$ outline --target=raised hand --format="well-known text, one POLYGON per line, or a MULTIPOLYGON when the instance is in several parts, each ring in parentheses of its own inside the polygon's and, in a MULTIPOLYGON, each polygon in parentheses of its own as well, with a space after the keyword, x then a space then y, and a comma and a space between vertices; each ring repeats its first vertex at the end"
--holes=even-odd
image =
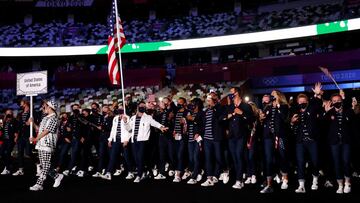
POLYGON ((340 88, 339 93, 344 101, 345 98, 345 92, 341 89, 340 88))
POLYGON ((352 99, 352 106, 353 110, 358 103, 356 98, 354 96, 352 99))
POLYGON ((314 88, 312 88, 312 92, 313 91, 315 95, 320 95, 322 90, 322 86, 320 82, 316 82, 318 83, 315 83, 314 88))
POLYGON ((297 122, 299 118, 298 115, 299 114, 294 114, 291 119, 291 123, 293 124, 297 122))
POLYGON ((324 107, 326 112, 330 111, 333 107, 330 105, 333 104, 329 101, 325 103, 324 107))

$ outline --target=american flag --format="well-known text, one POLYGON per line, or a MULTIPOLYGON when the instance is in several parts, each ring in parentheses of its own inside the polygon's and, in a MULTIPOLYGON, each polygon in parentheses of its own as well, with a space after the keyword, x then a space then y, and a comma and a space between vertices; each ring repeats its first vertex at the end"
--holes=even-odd
POLYGON ((115 0, 113 0, 113 1, 110 18, 109 17, 110 33, 108 39, 108 72, 111 83, 111 84, 115 85, 119 85, 120 83, 120 72, 119 65, 118 60, 119 60, 116 55, 117 52, 119 52, 119 48, 120 46, 120 50, 124 45, 126 41, 123 28, 122 26, 120 17, 117 18, 115 6, 115 0), (118 43, 118 38, 117 31, 119 30, 120 39, 120 43, 118 43), (116 18, 118 22, 118 30, 117 27, 116 18))

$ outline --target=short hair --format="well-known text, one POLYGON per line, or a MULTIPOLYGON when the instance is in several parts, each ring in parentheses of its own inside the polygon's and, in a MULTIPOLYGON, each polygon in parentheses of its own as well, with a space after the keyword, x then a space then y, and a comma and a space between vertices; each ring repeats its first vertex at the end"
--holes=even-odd
POLYGON ((91 110, 87 108, 82 110, 84 113, 84 111, 88 113, 89 115, 91 111, 91 110))
POLYGON ((164 97, 163 100, 166 99, 169 101, 171 101, 168 97, 164 97))
POLYGON ((95 108, 99 108, 100 106, 98 103, 94 102, 91 104, 91 106, 94 105, 97 107, 95 108))
POLYGON ((229 89, 233 89, 240 94, 241 94, 241 89, 239 87, 233 86, 229 89))
POLYGON ((342 96, 338 93, 335 93, 331 95, 330 100, 334 99, 332 98, 335 97, 340 97, 342 100, 342 96))
POLYGON ((183 97, 179 97, 178 100, 182 100, 185 104, 186 103, 186 99, 183 97))
POLYGON ((266 94, 262 96, 264 97, 262 98, 266 97, 270 98, 272 97, 268 94, 266 94))
POLYGON ((306 98, 304 99, 308 100, 308 96, 305 94, 302 93, 297 96, 297 100, 301 98, 306 98))
POLYGON ((203 101, 199 98, 195 98, 191 101, 193 105, 198 107, 200 110, 204 108, 203 101))
POLYGON ((79 104, 73 104, 72 106, 71 104, 71 109, 75 106, 81 107, 80 106, 79 104))
POLYGON ((143 101, 139 101, 138 103, 138 107, 140 104, 145 104, 146 105, 145 101, 141 100, 143 101))

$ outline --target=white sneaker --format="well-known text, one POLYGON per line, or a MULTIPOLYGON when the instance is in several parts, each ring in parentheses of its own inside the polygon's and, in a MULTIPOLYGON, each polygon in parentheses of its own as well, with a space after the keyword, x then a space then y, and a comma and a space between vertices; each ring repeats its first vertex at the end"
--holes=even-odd
POLYGON ((273 188, 270 186, 266 186, 259 192, 263 194, 269 193, 273 193, 273 188))
POLYGON ((63 175, 68 176, 69 174, 69 170, 64 170, 62 173, 63 175))
POLYGON ((225 173, 224 177, 223 178, 223 183, 226 184, 228 183, 230 178, 229 173, 225 173))
POLYGON ((215 177, 212 177, 212 181, 214 184, 218 183, 219 180, 215 177))
POLYGON ((43 186, 36 184, 28 189, 31 191, 39 191, 43 190, 43 186))
POLYGON ((194 185, 192 184, 197 184, 197 180, 193 179, 189 179, 189 181, 187 181, 187 184, 194 185))
POLYGON ((121 169, 117 169, 113 175, 116 176, 120 176, 122 174, 123 170, 121 169))
POLYGON ((297 193, 306 193, 306 191, 304 187, 300 186, 294 191, 297 193))
POLYGON ((111 180, 112 179, 111 174, 112 173, 108 172, 106 174, 101 176, 101 178, 107 180, 111 180))
POLYGON ((175 175, 175 171, 171 170, 170 169, 168 175, 171 177, 175 175))
POLYGON ((77 172, 76 176, 81 178, 84 177, 84 171, 81 170, 77 172))
POLYGON ((281 182, 281 180, 278 174, 274 177, 274 181, 276 181, 279 185, 281 182))
POLYGON ((153 178, 156 180, 161 180, 166 179, 166 176, 165 176, 160 173, 158 175, 153 178))
POLYGON ((345 183, 344 192, 346 194, 350 193, 351 191, 351 184, 345 183))
POLYGON ((352 175, 354 178, 360 177, 359 176, 357 172, 353 172, 352 175))
POLYGON ((246 184, 250 184, 251 182, 251 177, 248 177, 244 183, 246 184))
POLYGON ((254 175, 252 175, 251 180, 251 184, 256 184, 257 182, 256 176, 254 175))
POLYGON ((336 192, 338 194, 343 194, 344 190, 343 192, 344 189, 343 186, 339 186, 336 192))
POLYGON ((237 189, 242 189, 244 187, 244 183, 240 181, 236 181, 236 182, 232 187, 232 188, 237 189))
POLYGON ((288 189, 288 180, 284 179, 281 185, 281 189, 284 190, 288 189))
POLYGON ((56 178, 54 183, 53 186, 55 188, 59 187, 63 178, 64 178, 64 175, 63 174, 59 174, 57 178, 56 178))
POLYGON ((198 174, 196 178, 196 181, 199 182, 201 181, 203 176, 201 175, 203 174, 198 174))
POLYGON ((128 174, 125 179, 130 180, 134 178, 134 174, 132 172, 128 172, 128 174))
POLYGON ((97 172, 91 176, 97 178, 100 177, 101 177, 101 173, 100 172, 97 172))
POLYGON ((214 186, 214 184, 212 180, 208 178, 205 182, 201 184, 201 186, 206 187, 214 186))
POLYGON ((159 174, 157 169, 152 169, 153 177, 155 177, 159 174))
POLYGON ((224 174, 226 173, 221 173, 218 180, 222 181, 224 177, 224 174))
POLYGON ((88 168, 88 172, 92 172, 94 168, 93 166, 89 166, 88 168))
MULTIPOLYGON (((18 168, 18 171, 17 171, 11 175, 15 176, 23 176, 24 174, 24 172, 22 168, 20 168, 19 170, 18 168)), ((35 186, 35 185, 34 184, 34 186, 35 186)))
POLYGON ((181 182, 181 177, 177 175, 176 175, 173 180, 173 182, 177 183, 181 182))
POLYGON ((186 180, 187 178, 191 176, 191 172, 187 171, 183 174, 182 179, 182 180, 186 180))
POLYGON ((169 169, 169 163, 166 163, 165 166, 165 171, 166 173, 169 169))
POLYGON ((135 183, 139 183, 141 180, 141 179, 138 175, 133 182, 135 183))
POLYGON ((10 173, 10 171, 6 169, 8 168, 5 167, 1 174, 2 175, 9 175, 10 173))
POLYGON ((311 190, 315 190, 319 189, 318 182, 318 177, 314 176, 313 177, 313 182, 311 186, 311 190))
POLYGON ((325 180, 324 187, 328 188, 333 187, 335 186, 330 182, 332 181, 327 180, 326 182, 325 180))

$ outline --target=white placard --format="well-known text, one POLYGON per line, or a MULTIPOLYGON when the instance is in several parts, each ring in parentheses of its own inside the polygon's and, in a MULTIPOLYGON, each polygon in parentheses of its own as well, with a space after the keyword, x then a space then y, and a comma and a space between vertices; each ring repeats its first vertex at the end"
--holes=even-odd
POLYGON ((29 96, 34 95, 43 94, 47 93, 47 82, 48 78, 47 75, 47 71, 39 71, 37 72, 21 73, 17 74, 17 95, 25 95, 29 96))

